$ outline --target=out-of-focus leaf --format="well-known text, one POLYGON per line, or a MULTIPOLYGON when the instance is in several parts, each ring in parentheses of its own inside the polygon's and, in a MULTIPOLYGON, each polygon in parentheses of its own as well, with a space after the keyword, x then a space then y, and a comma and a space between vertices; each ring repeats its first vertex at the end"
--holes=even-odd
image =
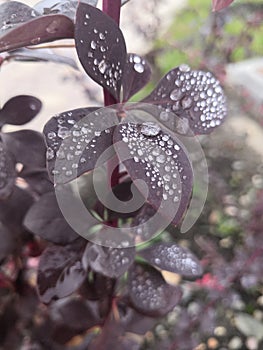
POLYGON ((126 101, 137 92, 141 89, 149 82, 151 75, 151 69, 147 61, 143 58, 136 54, 130 53, 127 55, 127 59, 125 67, 122 85, 123 87, 123 101, 126 101))
POLYGON ((197 258, 186 248, 184 248, 173 243, 161 243, 159 244, 155 244, 141 251, 140 254, 143 258, 160 269, 180 274, 187 277, 196 277, 202 275, 202 268, 197 258))
POLYGON ((120 248, 109 248, 93 244, 87 246, 86 250, 83 256, 85 263, 88 266, 94 271, 111 278, 118 278, 126 272, 130 266, 134 262, 135 254, 135 248, 131 247, 122 249, 120 248))
MULTIPOLYGON (((147 201, 163 216, 169 218, 175 225, 180 222, 188 206, 192 190, 193 175, 191 164, 188 158, 186 151, 180 141, 173 136, 161 130, 160 126, 156 123, 150 122, 139 124, 129 122, 116 127, 113 138, 115 150, 121 162, 122 161, 133 181, 140 179, 146 183, 148 190, 147 201)), ((144 187, 138 189, 144 191, 144 187)))
POLYGON ((11 2, 6 2, 0 5, 0 38, 3 33, 4 33, 23 23, 31 20, 39 16, 39 13, 27 5, 20 2, 14 1, 9 1, 11 2))
POLYGON ((20 130, 15 132, 7 133, 2 134, 2 138, 6 148, 12 153, 15 158, 16 162, 21 163, 29 168, 45 168, 46 162, 45 156, 46 148, 43 136, 41 133, 31 130, 20 130))
POLYGON ((212 7, 213 11, 219 11, 229 6, 234 0, 212 0, 212 7))
POLYGON ((47 172, 46 169, 41 169, 43 168, 37 169, 28 169, 27 167, 23 167, 22 171, 18 174, 18 176, 24 179, 32 190, 40 195, 44 194, 45 193, 50 192, 54 189, 54 185, 53 184, 50 180, 47 172))
POLYGON ((156 105, 161 109, 157 117, 161 123, 175 131, 182 134, 206 134, 211 132, 222 123, 226 116, 226 99, 219 81, 209 72, 191 70, 189 66, 184 64, 167 73, 161 80, 151 94, 142 101, 156 105))
POLYGON ((248 336, 252 336, 256 337, 259 342, 263 339, 263 326, 262 322, 259 321, 250 315, 243 313, 238 313, 237 315, 236 313, 234 320, 235 320, 235 324, 238 330, 243 334, 248 337, 248 336))
POLYGON ((0 243, 1 241, 0 248, 0 261, 6 257, 14 251, 16 247, 16 237, 13 233, 9 231, 7 227, 5 227, 0 221, 0 243))
POLYGON ((99 84, 105 88, 118 100, 120 99, 121 84, 126 61, 126 47, 124 38, 122 33, 118 26, 113 19, 101 11, 94 7, 81 2, 76 13, 75 38, 77 51, 80 61, 88 75, 99 84))
POLYGON ((73 245, 67 245, 66 247, 58 246, 50 246, 44 251, 40 258, 38 272, 37 283, 40 300, 45 303, 49 303, 53 298, 62 298, 68 296, 78 289, 83 282, 86 276, 86 272, 83 268, 81 261, 81 252, 83 248, 83 242, 81 241, 79 245, 79 241, 73 245))
MULTIPOLYGON (((107 296, 112 295, 114 288, 115 284, 114 280, 108 277, 102 275, 98 273, 93 273, 91 278, 87 277, 81 287, 79 291, 82 296, 86 299, 91 300, 101 300, 106 298, 107 296)), ((84 268, 86 268, 85 264, 84 263, 84 268)))
MULTIPOLYGON (((77 0, 43 0, 34 5, 35 10, 44 15, 51 14, 62 14, 74 20, 77 8, 79 1, 77 0)), ((82 0, 82 2, 86 3, 92 6, 96 6, 98 2, 97 0, 82 0)))
POLYGON ((77 233, 71 228, 64 218, 61 212, 57 203, 56 196, 54 192, 50 192, 45 194, 31 207, 26 216, 24 222, 25 227, 30 231, 38 235, 42 238, 57 244, 67 244, 75 240, 79 237, 77 233))
POLYGON ((66 183, 76 178, 85 172, 92 170, 96 165, 98 159, 103 152, 112 145, 112 136, 113 130, 110 126, 115 125, 117 119, 116 112, 110 109, 102 109, 97 111, 97 107, 86 108, 78 109, 62 113, 50 119, 44 128, 44 134, 46 138, 47 150, 47 166, 50 177, 55 183, 66 183))
POLYGON ((32 96, 26 95, 20 95, 12 98, 7 101, 0 112, 0 123, 3 124, 22 125, 27 123, 35 117, 39 112, 42 106, 41 101, 37 98, 32 96))
POLYGON ((74 69, 78 70, 78 67, 75 61, 69 57, 54 54, 51 50, 46 48, 47 49, 41 48, 43 49, 35 49, 33 50, 25 48, 21 48, 21 49, 14 50, 9 53, 8 57, 9 61, 10 59, 14 59, 16 61, 37 62, 42 61, 49 62, 53 62, 61 64, 65 64, 70 66, 74 69))
POLYGON ((71 38, 74 36, 74 26, 72 21, 67 17, 63 15, 46 15, 48 16, 39 17, 18 26, 4 34, 0 38, 0 52, 13 50, 19 48, 26 46, 35 45, 60 39, 71 38))
POLYGON ((128 290, 131 302, 134 308, 140 312, 148 316, 162 316, 166 314, 178 303, 181 297, 181 292, 179 288, 167 284, 160 273, 155 269, 149 266, 139 264, 135 264, 130 268, 128 282, 128 290))
POLYGON ((2 200, 10 196, 13 190, 16 178, 16 173, 14 157, 10 153, 6 148, 0 138, 0 200, 2 200))

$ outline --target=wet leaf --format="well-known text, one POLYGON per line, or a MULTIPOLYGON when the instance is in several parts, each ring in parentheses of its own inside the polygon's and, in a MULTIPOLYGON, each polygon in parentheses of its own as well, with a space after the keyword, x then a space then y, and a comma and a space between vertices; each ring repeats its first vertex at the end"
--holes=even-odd
POLYGON ((12 2, 6 2, 0 5, 0 38, 3 33, 4 33, 23 23, 31 20, 39 16, 39 13, 27 5, 20 2, 14 1, 10 1, 12 2))
POLYGON ((122 161, 135 184, 147 199, 148 203, 152 205, 163 217, 167 218, 167 224, 171 222, 178 224, 182 218, 187 208, 191 196, 193 179, 192 168, 186 152, 181 142, 169 134, 163 131, 157 123, 147 122, 140 124, 130 122, 116 127, 113 140, 115 149, 120 161, 122 161), (148 194, 146 195, 146 187, 147 185, 148 194), (136 182, 139 178, 140 182, 136 182))
POLYGON ((39 17, 18 26, 4 34, 0 38, 0 52, 13 50, 19 48, 26 46, 35 45, 60 39, 71 38, 74 36, 74 26, 72 21, 67 17, 63 15, 46 15, 48 16, 39 17))
POLYGON ((27 229, 32 232, 38 235, 42 238, 51 242, 58 244, 64 245, 76 240, 79 236, 69 225, 64 218, 61 212, 57 203, 56 196, 54 192, 50 192, 45 194, 31 207, 26 216, 24 220, 24 224, 27 229))
POLYGON ((3 143, 0 138, 0 200, 4 199, 10 196, 13 190, 16 178, 16 173, 14 157, 12 156, 3 143))
POLYGON ((161 243, 159 244, 155 244, 147 248, 140 252, 140 255, 151 264, 157 267, 162 270, 171 271, 169 272, 177 273, 186 277, 196 277, 202 275, 202 268, 198 260, 194 255, 194 254, 187 249, 177 245, 173 243, 161 243))
POLYGON ((135 248, 133 247, 121 249, 122 248, 109 248, 93 244, 87 246, 83 258, 85 262, 84 266, 85 265, 89 266, 92 270, 108 277, 113 278, 118 278, 126 272, 130 266, 134 262, 135 254, 135 248))
MULTIPOLYGON (((77 0, 64 0, 60 1, 54 0, 43 0, 34 5, 35 10, 44 15, 51 14, 62 14, 74 20, 77 8, 79 1, 77 0)), ((83 2, 93 6, 96 6, 98 2, 97 0, 85 0, 81 2, 83 2)))
POLYGON ((218 80, 209 72, 191 70, 190 67, 184 64, 170 71, 164 76, 150 95, 143 100, 143 102, 151 103, 156 105, 160 108, 160 112, 158 116, 159 121, 176 132, 183 134, 206 134, 212 132, 215 128, 221 124, 226 116, 226 99, 218 80))
POLYGON ((42 106, 41 101, 37 98, 32 96, 26 95, 20 95, 12 98, 7 101, 0 112, 0 123, 3 124, 22 125, 27 123, 35 117, 39 112, 42 106))
POLYGON ((137 92, 141 89, 149 82, 151 75, 151 69, 147 61, 143 58, 136 54, 130 53, 127 55, 127 59, 123 79, 123 101, 126 101, 137 92))
POLYGON ((66 183, 76 178, 85 172, 92 170, 96 165, 98 159, 105 149, 111 146, 112 142, 112 135, 113 131, 110 127, 115 124, 117 119, 115 110, 105 109, 99 110, 95 107, 78 109, 62 113, 52 118, 44 127, 44 134, 46 139, 47 149, 47 166, 50 177, 55 183, 66 183))
POLYGON ((139 264, 134 264, 129 272, 128 285, 128 289, 131 302, 134 308, 140 312, 148 316, 163 316, 173 308, 179 301, 181 297, 181 292, 179 288, 167 284, 160 273, 152 267, 139 264))
POLYGON ((37 279, 37 283, 40 300, 45 303, 49 303, 53 298, 62 298, 71 294, 78 289, 83 282, 86 276, 86 273, 81 263, 81 251, 83 244, 79 245, 80 244, 68 245, 66 247, 58 246, 50 246, 43 252, 40 258, 37 279))
POLYGON ((212 5, 213 11, 219 11, 229 6, 234 0, 212 0, 212 5))
POLYGON ((80 3, 76 15, 75 38, 77 52, 80 60, 87 74, 99 84, 105 88, 119 101, 120 96, 121 84, 126 61, 126 47, 124 38, 122 33, 118 26, 114 21, 114 20, 98 9, 84 3, 80 3))
POLYGON ((2 138, 6 148, 12 153, 17 163, 21 163, 29 168, 45 168, 46 162, 45 156, 45 152, 46 148, 43 136, 41 133, 31 130, 20 130, 15 132, 7 133, 2 134, 2 138))

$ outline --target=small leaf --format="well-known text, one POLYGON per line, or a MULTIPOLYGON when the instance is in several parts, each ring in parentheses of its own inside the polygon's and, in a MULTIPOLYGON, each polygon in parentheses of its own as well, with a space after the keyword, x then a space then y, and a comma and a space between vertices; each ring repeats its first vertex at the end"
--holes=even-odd
POLYGON ((0 138, 0 200, 4 199, 10 196, 13 190, 16 178, 16 174, 15 163, 14 159, 12 155, 6 148, 0 138))
POLYGON ((94 271, 111 278, 118 278, 126 272, 130 266, 134 262, 135 252, 135 248, 133 247, 121 249, 122 248, 112 248, 104 247, 94 244, 87 246, 87 247, 83 257, 85 264, 89 266, 94 271))
POLYGON ((136 54, 131 53, 127 55, 127 59, 123 79, 123 101, 126 101, 137 92, 141 89, 149 82, 151 75, 151 69, 147 61, 143 58, 136 54))
POLYGON ((219 11, 229 6, 234 0, 212 0, 212 7, 213 11, 219 11))
POLYGON ((163 316, 169 312, 179 301, 181 297, 181 292, 179 288, 166 284, 160 272, 149 266, 145 266, 140 264, 134 264, 129 272, 128 287, 129 294, 133 307, 142 313, 148 316, 163 316))
POLYGON ((12 2, 6 2, 0 5, 0 36, 4 33, 23 23, 31 20, 39 16, 39 13, 27 5, 20 2, 14 1, 10 1, 12 2))
POLYGON ((40 257, 37 280, 37 283, 40 300, 45 303, 49 303, 53 298, 62 298, 68 296, 78 289, 85 279, 86 274, 81 263, 81 251, 83 244, 78 242, 75 246, 69 245, 65 247, 59 246, 51 246, 47 248, 40 257))
POLYGON ((19 95, 21 96, 16 96, 8 100, 4 105, 0 112, 0 116, 1 124, 23 125, 27 123, 35 117, 39 112, 42 106, 41 101, 37 98, 32 96, 24 95, 19 95))
POLYGON ((63 15, 46 15, 48 16, 39 17, 18 26, 4 34, 0 38, 0 52, 13 50, 19 48, 26 46, 35 45, 60 39, 72 38, 74 35, 74 26, 72 21, 67 17, 63 15))
POLYGON ((64 218, 61 212, 57 203, 56 197, 54 192, 50 192, 45 194, 31 207, 26 216, 24 220, 24 224, 27 229, 32 232, 38 235, 42 238, 57 244, 65 245, 77 239, 79 236, 69 225, 64 218))
POLYGON ((147 248, 140 252, 140 255, 151 264, 154 265, 160 269, 180 274, 187 277, 196 277, 202 275, 202 268, 197 258, 186 248, 184 248, 173 243, 161 243, 159 244, 155 244, 147 248))
POLYGON ((85 172, 92 170, 96 165, 97 161, 100 156, 112 143, 112 135, 113 131, 111 127, 116 123, 117 118, 115 110, 105 109, 97 111, 97 107, 78 109, 62 113, 52 118, 45 126, 43 131, 46 138, 47 150, 47 166, 50 177, 55 183, 66 183, 76 178, 85 172))
POLYGON ((16 162, 21 163, 29 168, 45 168, 46 163, 45 156, 45 151, 46 149, 44 139, 42 134, 38 132, 31 130, 20 130, 15 132, 7 133, 2 134, 2 138, 6 148, 12 153, 15 158, 16 162))
POLYGON ((76 47, 79 58, 87 74, 99 84, 105 88, 118 100, 120 99, 120 92, 122 79, 126 61, 126 47, 124 38, 122 33, 118 26, 114 21, 114 20, 98 9, 84 3, 80 3, 76 14, 75 37, 76 47))
POLYGON ((132 179, 139 190, 144 194, 145 190, 145 185, 142 185, 141 181, 146 184, 148 192, 147 201, 164 217, 168 219, 167 224, 172 222, 176 225, 180 222, 187 208, 190 198, 192 190, 193 177, 192 168, 186 152, 181 142, 162 130, 157 123, 147 122, 140 124, 129 122, 128 123, 117 126, 114 133, 114 147, 119 158, 123 163, 132 179), (135 182, 139 178, 140 182, 135 182))
POLYGON ((226 99, 218 80, 209 72, 191 70, 190 67, 184 64, 170 71, 164 76, 150 95, 143 100, 143 102, 151 103, 156 105, 161 109, 157 117, 161 123, 175 131, 182 134, 206 134, 212 132, 214 128, 220 125, 226 116, 226 99))

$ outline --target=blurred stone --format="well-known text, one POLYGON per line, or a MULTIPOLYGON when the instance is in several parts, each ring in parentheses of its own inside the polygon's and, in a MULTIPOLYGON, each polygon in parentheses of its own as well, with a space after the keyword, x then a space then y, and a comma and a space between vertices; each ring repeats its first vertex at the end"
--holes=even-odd
POLYGON ((258 340, 254 337, 248 337, 246 341, 246 345, 248 349, 249 350, 257 350, 258 348, 258 340))
POLYGON ((239 337, 236 336, 232 338, 228 344, 229 348, 229 349, 233 350, 240 349, 242 346, 242 341, 240 337, 239 337))

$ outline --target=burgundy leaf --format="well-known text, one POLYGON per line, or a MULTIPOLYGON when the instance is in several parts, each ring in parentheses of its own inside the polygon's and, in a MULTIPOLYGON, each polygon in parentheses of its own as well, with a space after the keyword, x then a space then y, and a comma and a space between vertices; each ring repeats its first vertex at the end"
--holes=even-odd
POLYGON ((44 134, 46 138, 47 150, 47 165, 50 176, 57 183, 65 183, 71 181, 85 172, 93 170, 99 157, 112 143, 112 135, 113 131, 111 127, 118 121, 115 110, 105 109, 96 111, 99 108, 83 108, 65 112, 54 117, 45 125, 44 134))
POLYGON ((122 32, 112 18, 96 8, 84 3, 80 3, 76 14, 75 37, 77 51, 80 61, 88 75, 99 84, 105 88, 118 100, 120 99, 121 84, 126 61, 126 47, 122 32))
POLYGON ((13 190, 16 178, 16 173, 14 157, 10 153, 6 148, 0 138, 0 200, 4 199, 11 195, 11 194, 13 190))
POLYGON ((77 233, 71 228, 64 218, 61 212, 57 203, 56 197, 54 192, 50 192, 45 194, 31 207, 26 216, 24 220, 24 224, 27 229, 32 232, 38 235, 42 238, 57 244, 67 244, 75 240, 79 237, 77 233))
POLYGON ((7 227, 0 222, 0 239, 1 243, 0 248, 0 262, 10 254, 12 254, 14 251, 17 245, 17 238, 13 233, 9 231, 7 227))
POLYGON ((10 30, 14 28, 16 26, 20 24, 31 20, 40 15, 39 14, 39 13, 27 5, 20 2, 14 1, 10 1, 12 2, 6 2, 0 5, 0 36, 5 32, 10 30))
POLYGON ((140 252, 140 255, 146 260, 160 269, 180 274, 187 277, 196 277, 202 275, 202 268, 198 260, 194 255, 194 254, 187 249, 177 245, 174 243, 162 243, 158 244, 155 244, 147 248, 140 252))
MULTIPOLYGON (((77 7, 80 1, 76 0, 59 0, 61 1, 53 0, 43 0, 34 5, 34 9, 36 10, 40 13, 44 15, 51 14, 62 14, 74 20, 75 18, 77 7)), ((86 0, 82 2, 84 2, 89 4, 93 6, 96 6, 98 1, 96 0, 86 0)))
POLYGON ((163 278, 160 272, 149 266, 138 264, 134 264, 129 272, 128 286, 130 290, 128 290, 131 302, 134 308, 140 312, 148 316, 163 316, 169 312, 179 301, 181 297, 181 292, 179 288, 167 284, 163 278))
POLYGON ((178 132, 184 134, 189 134, 192 132, 195 134, 206 134, 212 132, 214 128, 220 125, 226 116, 226 99, 218 80, 209 72, 191 70, 190 67, 184 64, 170 71, 164 76, 150 95, 142 101, 156 105, 161 109, 158 116, 160 122, 178 132))
POLYGON ((106 298, 107 296, 112 295, 114 289, 115 283, 113 279, 106 277, 98 273, 94 273, 93 272, 91 280, 88 276, 85 280, 79 291, 82 296, 86 299, 91 300, 101 300, 106 298))
POLYGON ((41 195, 45 193, 50 192, 54 189, 54 185, 53 184, 50 180, 47 172, 46 169, 38 168, 40 169, 32 169, 25 167, 24 166, 22 170, 18 175, 18 176, 24 179, 27 183, 31 189, 33 191, 41 195))
POLYGON ((219 11, 229 6, 234 0, 212 0, 212 7, 213 11, 219 11))
POLYGON ((151 69, 147 61, 143 58, 136 54, 131 53, 127 55, 127 59, 123 79, 123 101, 126 101, 137 92, 141 89, 149 82, 151 75, 151 69))
POLYGON ((47 248, 40 257, 37 280, 37 283, 40 300, 45 303, 49 303, 53 298, 62 298, 71 294, 78 289, 83 282, 86 276, 86 273, 81 263, 81 249, 83 248, 83 244, 81 241, 81 245, 77 244, 65 247, 59 246, 51 246, 47 248))
POLYGON ((36 45, 41 43, 48 42, 60 39, 68 38, 72 38, 74 35, 74 26, 72 21, 67 17, 63 15, 46 15, 48 16, 39 17, 18 26, 4 34, 0 38, 0 52, 13 50, 19 48, 26 46, 32 45, 36 45))
POLYGON ((85 262, 85 265, 89 266, 92 270, 108 277, 113 278, 118 278, 126 272, 130 266, 134 262, 135 254, 135 248, 133 247, 121 249, 122 248, 110 248, 92 244, 93 245, 88 245, 84 254, 83 258, 85 262))
MULTIPOLYGON (((168 219, 168 223, 173 222, 175 225, 179 223, 187 209, 192 191, 193 175, 191 165, 184 147, 179 140, 162 130, 157 123, 147 122, 140 124, 130 122, 116 127, 114 134, 114 147, 119 158, 125 166, 133 181, 138 180, 142 180, 147 185, 148 193, 147 200, 159 213, 168 219)), ((139 190, 144 193, 146 187, 137 182, 139 190)))
POLYGON ((6 133, 2 134, 3 142, 8 150, 12 153, 15 158, 16 162, 22 163, 24 166, 28 166, 28 168, 45 168, 46 163, 45 156, 45 151, 46 149, 44 139, 42 134, 38 132, 31 130, 21 130, 16 132, 6 133))
POLYGON ((24 95, 19 95, 21 96, 16 96, 8 100, 4 105, 0 113, 0 123, 2 124, 7 123, 5 124, 21 125, 25 124, 34 118, 39 112, 42 106, 41 101, 37 98, 32 96, 24 95))

